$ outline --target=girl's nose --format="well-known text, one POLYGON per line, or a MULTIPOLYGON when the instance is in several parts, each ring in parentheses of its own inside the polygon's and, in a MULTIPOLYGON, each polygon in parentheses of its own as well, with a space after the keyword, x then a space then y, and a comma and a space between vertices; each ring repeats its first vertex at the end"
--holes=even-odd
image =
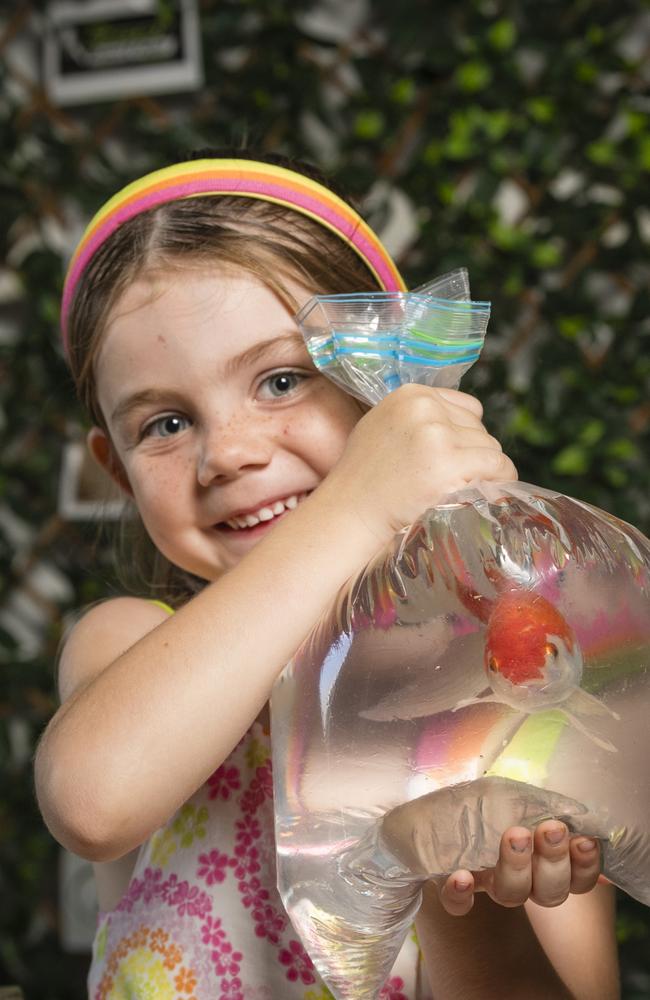
POLYGON ((229 421, 211 429, 204 436, 201 442, 197 465, 197 478, 201 486, 208 486, 214 479, 238 477, 244 470, 262 467, 270 461, 273 449, 272 428, 265 426, 258 420, 229 421))

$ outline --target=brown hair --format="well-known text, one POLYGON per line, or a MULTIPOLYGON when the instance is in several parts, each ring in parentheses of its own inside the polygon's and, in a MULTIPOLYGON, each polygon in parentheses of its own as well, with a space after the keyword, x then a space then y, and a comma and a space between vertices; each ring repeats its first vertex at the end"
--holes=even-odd
MULTIPOLYGON (((108 431, 97 399, 95 365, 111 310, 128 286, 148 271, 177 269, 198 264, 244 271, 258 278, 292 309, 296 306, 285 284, 287 278, 298 280, 316 293, 340 293, 378 290, 377 281, 354 250, 327 227, 285 206, 246 197, 208 195, 170 202, 144 212, 123 224, 106 240, 89 263, 75 293, 68 318, 69 362, 78 395, 97 425, 108 431)), ((149 541, 134 510, 123 522, 116 555, 122 581, 131 591, 143 588, 174 605, 181 603, 204 584, 168 563, 149 541)), ((315 167, 278 156, 255 156, 237 150, 236 157, 268 161, 307 175, 341 194, 315 167)), ((201 151, 188 158, 233 156, 232 152, 201 151)))

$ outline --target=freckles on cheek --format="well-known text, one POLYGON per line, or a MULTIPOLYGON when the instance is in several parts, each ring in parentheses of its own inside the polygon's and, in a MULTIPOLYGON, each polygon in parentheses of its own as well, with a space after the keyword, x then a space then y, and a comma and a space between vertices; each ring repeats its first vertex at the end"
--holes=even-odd
POLYGON ((158 507, 174 496, 180 495, 187 474, 184 469, 174 471, 157 469, 154 467, 150 470, 146 470, 138 477, 138 481, 134 487, 134 492, 136 503, 142 502, 144 505, 158 507))

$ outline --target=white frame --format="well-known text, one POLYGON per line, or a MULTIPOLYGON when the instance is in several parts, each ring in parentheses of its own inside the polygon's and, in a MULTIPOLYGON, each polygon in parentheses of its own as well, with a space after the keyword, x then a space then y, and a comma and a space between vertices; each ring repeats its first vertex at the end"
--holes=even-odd
POLYGON ((85 463, 93 461, 83 443, 72 441, 65 444, 63 450, 58 493, 58 513, 65 521, 101 521, 118 520, 123 516, 129 500, 120 496, 118 487, 114 485, 107 474, 105 475, 106 487, 106 495, 83 500, 79 495, 79 488, 82 471, 85 463))
POLYGON ((43 49, 43 74, 46 91, 54 104, 61 106, 82 104, 113 99, 200 89, 204 82, 200 38, 200 22, 196 0, 179 0, 180 9, 183 56, 181 60, 164 62, 127 68, 120 66, 113 69, 80 71, 67 77, 61 74, 61 41, 58 33, 67 26, 86 24, 98 21, 146 16, 155 12, 156 0, 53 0, 47 8, 43 49))

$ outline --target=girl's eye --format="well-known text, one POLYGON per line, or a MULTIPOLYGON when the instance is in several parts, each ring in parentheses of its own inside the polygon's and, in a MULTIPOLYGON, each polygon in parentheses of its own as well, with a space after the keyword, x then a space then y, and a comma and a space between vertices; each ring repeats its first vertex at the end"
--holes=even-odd
POLYGON ((263 394, 267 394, 274 398, 280 398, 287 395, 296 389, 300 383, 306 376, 294 371, 279 371, 263 380, 261 386, 263 394))
POLYGON ((142 437, 168 437, 176 435, 185 429, 189 424, 188 418, 177 414, 169 414, 156 419, 144 428, 142 437))

